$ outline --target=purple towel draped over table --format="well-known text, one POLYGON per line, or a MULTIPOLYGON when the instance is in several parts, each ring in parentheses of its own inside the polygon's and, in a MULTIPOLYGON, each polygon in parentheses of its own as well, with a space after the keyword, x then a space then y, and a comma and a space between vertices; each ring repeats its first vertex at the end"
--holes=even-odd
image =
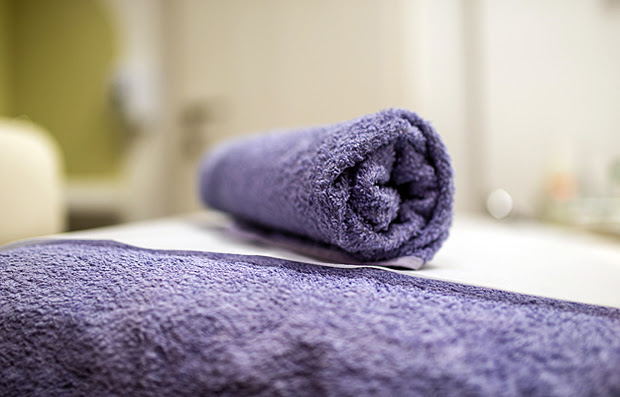
POLYGON ((265 257, 199 252, 163 251, 136 248, 117 243, 97 241, 59 241, 0 250, 0 396, 14 396, 384 396, 620 396, 620 310, 566 302, 414 277, 372 268, 331 268, 265 257))
POLYGON ((287 238, 329 248, 355 261, 374 262, 405 256, 413 256, 429 261, 447 237, 452 218, 453 196, 453 178, 450 160, 444 145, 430 124, 414 113, 400 109, 390 109, 350 121, 325 126, 274 132, 229 143, 208 154, 200 170, 200 191, 203 201, 214 208, 225 211, 252 225, 282 234, 287 238))

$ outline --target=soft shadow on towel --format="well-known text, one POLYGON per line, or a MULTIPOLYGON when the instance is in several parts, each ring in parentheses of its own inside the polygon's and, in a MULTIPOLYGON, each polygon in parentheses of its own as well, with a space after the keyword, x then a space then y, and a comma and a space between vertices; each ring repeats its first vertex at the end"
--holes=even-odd
POLYGON ((414 256, 426 261, 430 260, 447 237, 452 218, 453 196, 453 175, 449 157, 438 135, 429 124, 414 113, 401 109, 391 109, 338 124, 287 131, 280 131, 228 143, 205 156, 200 172, 200 195, 208 206, 227 212, 244 221, 285 233, 291 238, 336 250, 356 261, 373 262, 404 256, 414 256))

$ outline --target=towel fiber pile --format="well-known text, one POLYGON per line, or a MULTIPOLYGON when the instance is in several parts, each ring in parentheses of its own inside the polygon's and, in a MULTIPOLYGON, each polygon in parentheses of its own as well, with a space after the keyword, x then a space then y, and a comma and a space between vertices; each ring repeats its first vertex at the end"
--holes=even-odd
POLYGON ((453 175, 449 157, 442 141, 430 125, 414 113, 400 109, 390 109, 350 121, 319 127, 269 133, 228 143, 207 155, 200 170, 200 190, 203 201, 214 208, 225 211, 245 222, 282 233, 288 237, 334 250, 357 261, 374 262, 404 256, 415 256, 425 261, 429 261, 447 237, 452 218, 453 196, 453 175))
POLYGON ((372 268, 331 268, 271 258, 209 253, 147 250, 110 242, 90 241, 60 241, 0 251, 0 396, 55 395, 184 396, 213 395, 244 396, 369 396, 453 396, 611 396, 620 394, 620 310, 577 304, 419 278, 372 268))

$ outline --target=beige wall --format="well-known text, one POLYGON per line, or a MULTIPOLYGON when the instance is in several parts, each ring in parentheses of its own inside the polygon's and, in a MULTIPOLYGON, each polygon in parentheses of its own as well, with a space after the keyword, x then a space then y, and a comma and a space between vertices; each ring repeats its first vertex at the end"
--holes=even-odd
POLYGON ((230 121, 225 132, 230 135, 268 128, 330 122, 357 116, 386 107, 402 105, 407 88, 402 86, 404 71, 402 60, 402 36, 401 1, 380 2, 355 0, 294 2, 283 0, 273 0, 257 2, 184 0, 178 2, 176 27, 178 31, 174 46, 177 65, 176 82, 181 101, 211 97, 222 99, 230 121))
MULTIPOLYGON (((404 13, 406 1, 321 0, 300 2, 283 0, 272 0, 257 2, 238 0, 224 1, 181 0, 168 3, 165 15, 170 25, 167 58, 170 91, 167 95, 172 120, 177 121, 189 104, 207 102, 207 116, 215 115, 204 128, 208 146, 231 136, 276 128, 321 124, 343 120, 395 106, 412 108, 412 81, 409 55, 403 48, 413 44, 415 28, 404 13)), ((195 162, 189 161, 180 144, 176 154, 179 164, 175 188, 177 208, 195 207, 195 162)), ((173 128, 182 135, 182 127, 177 123, 173 128)))
MULTIPOLYGON (((466 114, 467 93, 465 68, 464 2, 448 0, 411 0, 365 1, 353 0, 297 2, 274 0, 258 2, 181 0, 173 3, 166 15, 172 22, 169 60, 171 64, 171 109, 177 118, 186 105, 207 99, 207 103, 223 113, 224 119, 211 120, 206 130, 207 142, 212 144, 229 136, 278 127, 299 126, 333 122, 396 106, 412 109, 431 121, 446 142, 456 169, 457 209, 468 210, 479 206, 469 162, 470 128, 466 114)), ((192 174, 186 170, 178 173, 189 176, 186 184, 193 183, 192 174)))

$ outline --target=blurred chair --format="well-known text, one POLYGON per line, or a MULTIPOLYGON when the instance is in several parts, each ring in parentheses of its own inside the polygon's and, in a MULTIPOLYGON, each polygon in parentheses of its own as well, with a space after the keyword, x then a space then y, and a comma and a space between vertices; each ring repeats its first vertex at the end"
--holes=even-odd
POLYGON ((0 244, 17 239, 60 232, 64 229, 66 220, 66 207, 63 195, 63 182, 60 150, 48 132, 30 121, 25 120, 0 118, 0 244))

